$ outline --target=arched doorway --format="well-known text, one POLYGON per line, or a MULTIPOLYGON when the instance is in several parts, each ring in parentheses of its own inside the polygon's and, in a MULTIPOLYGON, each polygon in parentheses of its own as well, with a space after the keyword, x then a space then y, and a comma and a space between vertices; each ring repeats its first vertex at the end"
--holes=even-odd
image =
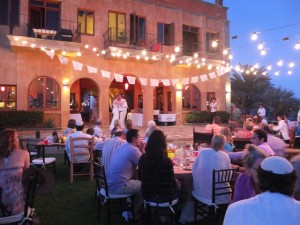
POLYGON ((86 122, 92 122, 91 120, 95 121, 95 120, 99 118, 98 112, 99 104, 98 100, 99 95, 99 91, 97 86, 95 82, 91 79, 87 78, 82 78, 80 79, 75 81, 72 85, 70 89, 70 113, 73 114, 79 114, 80 112, 83 121, 86 122), (97 115, 93 114, 97 113, 97 115))
POLYGON ((194 85, 193 84, 189 84, 184 87, 182 93, 182 108, 186 110, 201 110, 201 97, 199 89, 194 85))
POLYGON ((160 113, 169 113, 173 111, 175 106, 175 97, 174 90, 173 86, 162 86, 164 85, 160 82, 158 87, 154 88, 153 99, 154 110, 159 110, 160 113))
MULTIPOLYGON (((109 88, 109 97, 110 105, 111 105, 113 100, 116 95, 120 94, 126 99, 128 106, 129 113, 130 112, 134 111, 132 112, 142 113, 143 107, 143 95, 142 88, 138 80, 136 78, 135 83, 136 84, 130 84, 128 80, 129 80, 129 77, 134 77, 133 75, 129 74, 122 74, 125 76, 123 78, 123 82, 118 82, 115 80, 112 81, 109 88)), ((111 113, 111 108, 109 110, 111 113)), ((111 114, 110 116, 110 121, 111 119, 111 114)))

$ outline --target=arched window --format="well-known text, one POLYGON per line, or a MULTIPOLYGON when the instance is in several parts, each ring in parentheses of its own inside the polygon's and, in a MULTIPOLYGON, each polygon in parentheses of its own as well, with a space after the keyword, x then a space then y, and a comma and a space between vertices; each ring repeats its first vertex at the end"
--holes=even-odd
POLYGON ((32 81, 29 87, 28 97, 29 101, 29 109, 51 110, 59 110, 60 106, 60 88, 57 82, 53 79, 49 77, 38 77, 32 81))
POLYGON ((183 88, 182 99, 182 105, 183 109, 195 109, 200 110, 201 108, 200 96, 200 92, 197 87, 191 84, 189 85, 188 85, 183 88))

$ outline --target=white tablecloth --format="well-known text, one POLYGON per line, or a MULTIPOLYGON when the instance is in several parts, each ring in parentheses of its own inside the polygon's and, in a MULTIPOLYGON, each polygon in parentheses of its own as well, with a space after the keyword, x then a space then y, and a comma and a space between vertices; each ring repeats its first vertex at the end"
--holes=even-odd
POLYGON ((76 113, 78 114, 70 114, 70 119, 75 119, 77 121, 82 121, 82 118, 80 113, 76 113))
POLYGON ((143 126, 143 114, 139 113, 128 113, 127 115, 127 119, 131 119, 133 122, 133 126, 143 126))
POLYGON ((176 114, 159 114, 158 117, 158 121, 161 122, 176 122, 176 114))

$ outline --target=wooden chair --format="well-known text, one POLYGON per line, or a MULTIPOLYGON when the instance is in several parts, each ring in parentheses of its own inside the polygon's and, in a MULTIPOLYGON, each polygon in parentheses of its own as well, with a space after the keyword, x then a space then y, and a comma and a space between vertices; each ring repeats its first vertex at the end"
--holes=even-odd
MULTIPOLYGON (((0 224, 21 224, 32 225, 33 223, 33 219, 36 215, 34 207, 34 202, 39 173, 36 169, 29 177, 28 182, 28 183, 25 187, 25 193, 26 193, 24 210, 23 212, 16 215, 5 217, 0 217, 0 224)), ((1 196, 0 198, 2 198, 2 187, 0 187, 0 192, 1 196)))
POLYGON ((194 224, 198 223, 197 222, 197 215, 201 215, 204 218, 208 220, 211 225, 215 223, 218 218, 222 218, 223 220, 227 208, 230 201, 226 204, 218 205, 218 211, 216 205, 216 196, 227 195, 230 197, 233 196, 234 188, 235 181, 237 177, 237 169, 227 169, 223 170, 213 170, 212 175, 213 179, 212 180, 212 197, 211 204, 206 204, 197 199, 196 195, 193 191, 192 193, 194 200, 194 224))
POLYGON ((45 168, 52 164, 53 168, 53 173, 56 174, 56 167, 55 162, 56 164, 56 158, 54 157, 45 157, 45 148, 40 146, 38 146, 35 144, 27 144, 27 149, 29 152, 30 156, 30 160, 31 164, 37 167, 41 167, 45 168))
POLYGON ((70 137, 70 152, 71 156, 70 163, 70 182, 73 183, 74 177, 75 176, 80 176, 89 175, 92 182, 93 178, 93 157, 94 139, 93 137, 89 138, 90 137, 70 137), (88 171, 83 167, 89 167, 88 171), (78 158, 83 157, 83 160, 78 158))
POLYGON ((146 208, 146 220, 147 224, 151 224, 153 218, 155 219, 154 224, 159 223, 159 216, 168 216, 172 225, 175 221, 175 214, 178 201, 178 198, 174 199, 172 195, 174 186, 173 171, 141 171, 142 192, 144 199, 144 204, 146 208))
POLYGON ((104 166, 103 166, 96 162, 94 162, 94 168, 96 180, 97 190, 98 207, 97 212, 97 218, 99 221, 102 206, 106 206, 107 221, 106 224, 109 225, 110 223, 110 219, 113 214, 120 214, 120 210, 115 206, 119 205, 121 209, 121 213, 123 211, 125 207, 123 206, 129 207, 129 211, 131 211, 133 216, 132 218, 134 222, 134 212, 133 195, 126 194, 120 195, 113 194, 109 193, 108 188, 105 170, 104 166), (127 200, 130 199, 130 201, 127 200))
POLYGON ((213 135, 212 133, 208 133, 196 132, 194 126, 193 128, 193 143, 194 149, 196 144, 200 145, 204 143, 208 145, 211 145, 211 142, 213 135))

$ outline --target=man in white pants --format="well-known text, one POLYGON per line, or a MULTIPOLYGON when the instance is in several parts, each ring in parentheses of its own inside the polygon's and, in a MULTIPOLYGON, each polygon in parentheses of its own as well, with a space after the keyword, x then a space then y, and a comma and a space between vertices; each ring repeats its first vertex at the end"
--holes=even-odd
POLYGON ((125 127, 125 120, 127 112, 127 109, 128 107, 126 99, 121 96, 123 95, 119 95, 118 98, 119 102, 120 100, 119 106, 119 110, 120 120, 121 128, 124 129, 125 127))

